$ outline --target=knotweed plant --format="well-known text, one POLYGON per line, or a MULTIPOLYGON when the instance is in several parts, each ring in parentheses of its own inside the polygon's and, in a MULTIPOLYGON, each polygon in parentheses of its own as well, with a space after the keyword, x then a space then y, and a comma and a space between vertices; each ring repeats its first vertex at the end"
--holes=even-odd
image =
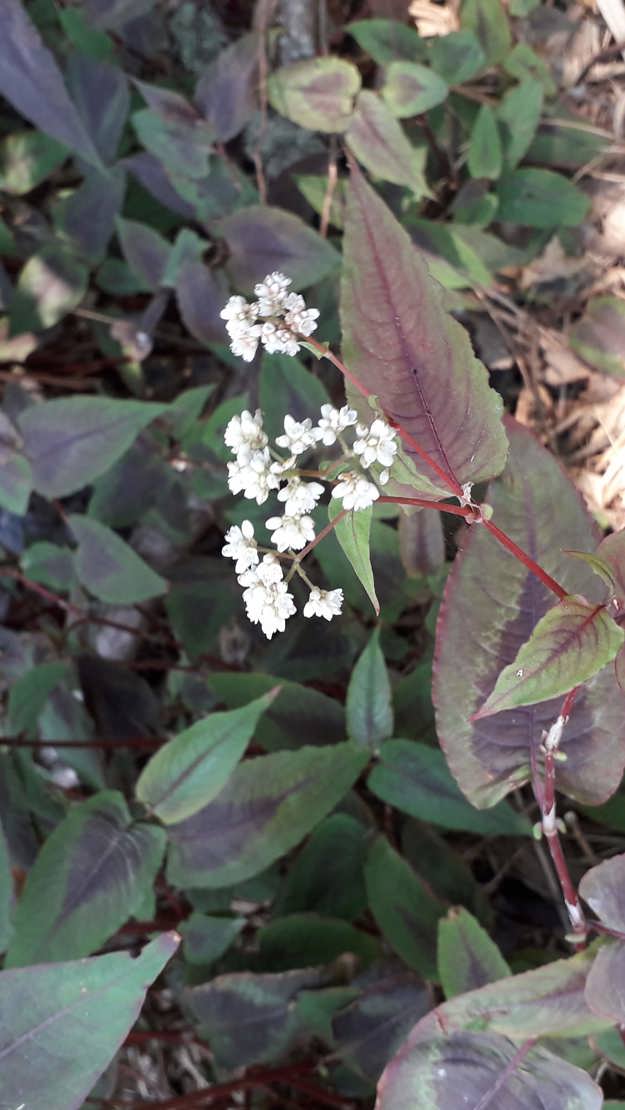
MULTIPOLYGON (((259 625, 268 638, 285 629, 286 620, 296 612, 295 598, 288 588, 294 574, 302 579, 310 591, 302 612, 305 618, 320 617, 328 621, 341 612, 344 592, 339 588, 327 591, 312 583, 301 563, 344 514, 369 509, 380 497, 380 488, 386 484, 398 450, 397 432, 378 416, 368 424, 359 422, 356 410, 347 405, 337 408, 325 403, 315 424, 310 417, 298 422, 291 414, 284 414, 284 431, 271 445, 264 429, 262 413, 245 411, 229 420, 223 439, 235 458, 228 465, 228 484, 232 492, 263 505, 272 494, 280 504, 278 514, 269 516, 265 523, 272 547, 259 543, 250 519, 228 529, 222 553, 234 562, 249 620, 259 625), (312 514, 327 491, 342 507, 334 521, 317 535, 312 514), (317 469, 311 469, 311 457, 317 458, 317 469)), ((221 314, 231 339, 231 350, 247 360, 254 357, 259 343, 268 351, 297 355, 301 342, 315 331, 318 310, 307 309, 302 296, 288 292, 289 278, 275 271, 254 287, 258 300, 250 305, 240 296, 231 297, 221 314)))

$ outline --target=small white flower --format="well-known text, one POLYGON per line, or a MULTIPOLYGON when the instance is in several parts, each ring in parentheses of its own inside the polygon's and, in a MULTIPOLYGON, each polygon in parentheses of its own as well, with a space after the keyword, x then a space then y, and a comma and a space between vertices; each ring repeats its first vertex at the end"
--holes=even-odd
POLYGON ((251 569, 240 575, 238 581, 244 588, 243 598, 248 617, 252 623, 260 623, 263 632, 270 639, 276 631, 284 631, 286 619, 296 612, 293 596, 288 591, 287 583, 283 580, 282 569, 274 555, 267 554, 258 567, 251 569))
POLYGON ((330 446, 336 443, 337 436, 349 426, 356 424, 357 420, 357 412, 346 405, 339 410, 328 404, 323 404, 321 408, 321 418, 314 432, 316 439, 325 445, 330 446))
POLYGON ((258 298, 258 314, 265 317, 282 314, 284 310, 288 287, 292 283, 290 279, 280 272, 273 272, 265 277, 263 281, 255 286, 255 293, 258 298))
POLYGON ((254 526, 249 520, 244 520, 240 527, 235 525, 226 532, 225 537, 226 542, 222 550, 222 555, 235 560, 235 573, 240 574, 258 563, 259 559, 256 543, 254 539, 254 526))
POLYGON ((388 470, 382 470, 378 476, 378 482, 382 485, 386 485, 389 479, 390 475, 388 470))
POLYGON ((238 453, 242 447, 248 447, 254 450, 259 450, 265 447, 268 442, 265 432, 264 434, 261 410, 257 409, 253 416, 248 410, 243 410, 240 415, 233 416, 227 425, 224 434, 224 442, 233 452, 238 453))
POLYGON ((285 324, 296 333, 303 336, 309 336, 317 329, 318 310, 306 308, 304 299, 300 294, 291 293, 286 298, 284 306, 286 310, 285 324))
POLYGON ((234 462, 228 462, 228 484, 232 493, 242 493, 246 499, 255 499, 259 505, 264 503, 267 499, 271 490, 279 489, 280 481, 277 475, 272 472, 269 452, 267 448, 257 451, 249 452, 242 448, 234 462))
POLYGON ((283 353, 292 357, 298 354, 300 348, 290 329, 270 321, 262 325, 260 340, 268 354, 283 353))
MULTIPOLYGON (((256 354, 259 341, 257 334, 251 334, 251 331, 256 331, 256 329, 250 329, 250 333, 232 339, 230 345, 231 351, 235 356, 243 358, 243 361, 252 362, 256 354)), ((261 332, 259 327, 258 332, 261 332)))
POLYGON ((317 482, 304 482, 298 477, 293 477, 288 480, 287 485, 282 488, 277 495, 279 500, 285 503, 285 514, 289 516, 295 516, 309 513, 313 511, 319 499, 324 492, 324 486, 317 482))
POLYGON ((303 610, 303 616, 309 618, 315 616, 324 617, 328 622, 335 616, 341 613, 343 601, 343 593, 342 589, 337 589, 329 591, 322 590, 316 587, 312 587, 309 598, 303 610))
POLYGON ((359 438, 354 442, 353 450, 357 455, 361 455, 361 463, 366 469, 376 462, 387 468, 392 466, 398 447, 396 432, 383 420, 376 418, 369 428, 359 423, 356 429, 359 438))
POLYGON ((341 479, 333 490, 333 497, 342 500, 343 509, 359 511, 370 507, 380 495, 375 485, 361 475, 354 472, 348 472, 341 475, 341 479))
POLYGON ((285 434, 276 438, 276 445, 289 450, 290 454, 297 456, 315 446, 316 438, 312 429, 312 420, 308 418, 301 422, 295 421, 293 417, 287 414, 284 419, 285 434))
POLYGON ((266 522, 266 526, 272 533, 271 539, 278 551, 283 552, 289 549, 300 550, 315 538, 314 523, 313 519, 308 515, 296 516, 290 516, 286 515, 282 517, 271 517, 266 522))
POLYGON ((245 335, 252 326, 258 327, 256 334, 260 334, 260 329, 256 323, 258 308, 257 304, 250 304, 241 296, 231 296, 219 316, 226 321, 226 329, 232 337, 245 335))

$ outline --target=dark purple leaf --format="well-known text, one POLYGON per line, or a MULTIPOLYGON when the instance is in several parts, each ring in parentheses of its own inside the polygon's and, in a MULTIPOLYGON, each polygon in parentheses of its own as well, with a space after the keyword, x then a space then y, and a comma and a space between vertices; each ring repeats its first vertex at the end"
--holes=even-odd
POLYGON ((230 253, 226 268, 235 286, 245 292, 252 292, 255 283, 274 270, 280 270, 290 277, 293 290, 303 289, 319 281, 338 266, 339 257, 335 249, 314 230, 292 213, 274 207, 250 206, 223 219, 219 229, 226 240, 230 253))
POLYGON ((428 575, 440 570, 445 562, 445 545, 442 524, 442 514, 436 512, 422 510, 409 515, 404 513, 400 515, 398 525, 400 553, 403 566, 409 576, 428 575))
MULTIPOLYGON (((548 729, 560 712, 562 698, 511 710, 472 723, 469 719, 489 695, 503 667, 511 663, 541 617, 553 606, 554 597, 540 581, 510 555, 484 529, 477 527, 462 535, 462 548, 447 584, 437 629, 433 693, 439 738, 450 767, 465 795, 478 807, 490 806, 528 779, 532 746, 538 757, 543 729, 548 729)), ((510 463, 501 478, 489 489, 488 499, 494 510, 494 521, 571 593, 580 593, 594 601, 603 589, 584 562, 567 557, 564 549, 592 550, 597 542, 595 528, 575 488, 553 458, 528 431, 511 421, 507 424, 511 447, 510 463)), ((606 668, 579 693, 563 738, 566 762, 558 764, 558 783, 564 792, 589 804, 597 804, 609 797, 619 783, 625 759, 622 698, 611 669, 606 668)))
POLYGON ((195 107, 177 92, 135 80, 135 84, 150 107, 133 114, 132 123, 142 144, 171 171, 180 172, 191 178, 204 178, 208 171, 208 157, 213 145, 212 130, 195 107))
POLYGON ((219 54, 200 79, 195 91, 195 100, 200 110, 209 123, 217 141, 227 142, 240 132, 253 114, 257 100, 257 74, 261 36, 253 32, 241 37, 219 54))
POLYGON ((588 975, 586 987, 586 1001, 589 1007, 598 1018, 605 1019, 622 1026, 625 1022, 625 943, 616 941, 607 943, 598 953, 588 975))
POLYGON ((222 275, 213 271, 200 261, 187 260, 180 268, 176 282, 175 293, 181 317, 190 334, 200 341, 207 344, 224 341, 224 324, 219 314, 229 295, 222 275))
POLYGON ((92 263, 98 263, 103 257, 115 227, 115 221, 121 209, 127 180, 123 171, 115 170, 102 174, 95 170, 88 173, 80 186, 60 202, 56 221, 82 254, 92 263))
MULTIPOLYGON (((489 387, 486 371, 474 356, 466 331, 443 309, 441 289, 430 279, 424 260, 405 231, 357 169, 353 170, 348 196, 341 301, 344 360, 389 415, 399 421, 450 479, 460 485, 495 475, 503 468, 507 442, 501 422, 502 400, 489 387)), ((419 486, 448 496, 449 488, 418 456, 406 448, 418 472, 419 486)))
POLYGON ((253 1064, 271 1061, 283 1055, 301 1026, 294 1006, 299 991, 317 988, 324 983, 320 971, 309 969, 270 974, 252 974, 247 972, 222 975, 203 985, 187 990, 185 999, 199 1026, 201 1035, 209 1040, 218 1065, 222 1070, 233 1071, 253 1064))
POLYGON ((25 453, 32 464, 34 488, 47 497, 62 497, 83 488, 109 468, 132 444, 142 429, 164 411, 164 406, 155 403, 83 396, 66 399, 57 399, 32 405, 19 418, 25 453))
POLYGON ((2 1101, 9 1110, 44 1108, 48 1110, 78 1110, 133 1026, 144 1003, 146 991, 176 950, 180 940, 174 932, 160 936, 146 947, 137 958, 125 952, 112 953, 92 959, 4 971, 0 973, 0 1067, 2 1074, 2 1101))
POLYGON ((151 687, 144 678, 120 664, 96 656, 82 655, 77 658, 78 675, 86 706, 94 719, 98 730, 104 736, 120 739, 127 739, 141 735, 157 735, 160 719, 159 704, 151 687))
POLYGON ((153 229, 139 222, 119 218, 117 222, 117 230, 123 254, 133 273, 144 281, 147 290, 156 291, 162 282, 171 250, 171 244, 153 229))
POLYGON ((385 1065, 418 1019, 431 1009, 431 994, 423 982, 398 964, 371 969, 354 980, 352 985, 359 990, 358 997, 333 1017, 332 1026, 337 1052, 341 1059, 370 1079, 377 1081, 385 1065))
POLYGON ((534 1047, 519 1056, 519 1045, 501 1035, 479 1032, 455 1032, 450 1035, 427 1029, 418 1037, 412 1036, 386 1068, 379 1083, 377 1110, 402 1110, 427 1105, 428 1110, 458 1110, 488 1106, 489 1110, 543 1110, 599 1110, 603 1104, 602 1092, 585 1071, 540 1047, 534 1047), (426 1091, 427 1104, 422 1101, 426 1091))
POLYGON ((607 926, 618 931, 625 932, 625 854, 620 854, 602 862, 585 873, 579 887, 579 892, 600 920, 607 926))
POLYGON ((98 949, 141 905, 149 892, 165 848, 165 831, 158 826, 132 820, 123 797, 114 791, 106 791, 73 808, 47 839, 28 878, 17 907, 14 932, 7 956, 7 966, 13 967, 42 962, 47 963, 84 956, 98 949))
POLYGON ((137 19, 153 10, 153 0, 85 0, 85 6, 91 20, 97 28, 118 30, 124 27, 128 22, 137 19))
POLYGON ((0 10, 0 91, 19 112, 43 131, 55 138, 92 164, 101 168, 100 157, 80 116, 66 89, 61 73, 52 54, 45 45, 19 0, 3 0, 0 10))
POLYGON ((194 208, 181 197, 173 186, 162 165, 154 155, 147 152, 141 152, 123 160, 118 164, 122 167, 126 168, 141 184, 148 191, 163 205, 186 219, 192 219, 194 215, 194 208))
POLYGON ((177 885, 215 888, 231 885, 257 874, 299 842, 331 811, 351 786, 367 761, 367 755, 348 742, 330 747, 306 748, 276 753, 244 761, 234 772, 225 787, 212 802, 188 819, 169 827, 170 851, 168 865, 169 879, 177 885))
POLYGON ((114 161, 130 105, 130 94, 126 76, 118 67, 82 54, 75 53, 70 56, 68 63, 68 83, 75 103, 88 133, 91 137, 103 161, 108 164, 114 161))

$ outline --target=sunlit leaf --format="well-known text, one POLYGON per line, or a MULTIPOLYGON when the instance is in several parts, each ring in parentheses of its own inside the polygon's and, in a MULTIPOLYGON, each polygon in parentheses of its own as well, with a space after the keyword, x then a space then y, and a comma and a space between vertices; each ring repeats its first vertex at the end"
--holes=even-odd
POLYGON ((80 303, 87 289, 88 268, 60 243, 50 242, 30 256, 20 273, 14 294, 9 306, 12 334, 51 327, 80 303))
POLYGON ((65 161, 68 155, 67 148, 49 136, 39 131, 30 130, 14 131, 4 137, 0 143, 0 187, 8 194, 20 196, 29 192, 42 182, 54 169, 65 161))
MULTIPOLYGON (((376 593, 374 577, 371 565, 370 546, 371 508, 355 512, 350 512, 335 525, 334 534, 341 548, 370 599, 376 613, 379 614, 380 608, 376 593)), ((342 510, 340 502, 333 498, 328 507, 329 520, 335 520, 342 510)))
POLYGON ((270 76, 267 85, 270 102, 273 108, 292 121, 313 131, 332 132, 342 132, 348 126, 353 106, 354 99, 360 88, 360 75, 358 69, 350 62, 334 55, 301 61, 279 69, 270 76))
POLYGON ((0 1058, 2 1062, 2 1099, 8 1110, 78 1110, 134 1024, 142 1007, 147 989, 176 950, 178 939, 175 933, 163 934, 148 945, 138 957, 125 952, 113 953, 87 960, 2 971, 0 975, 0 1058))
POLYGON ((381 89, 381 94, 392 114, 400 119, 421 114, 443 102, 447 97, 449 90, 447 83, 436 73, 426 66, 401 60, 391 62, 384 71, 384 83, 381 89))
MULTIPOLYGON (((353 170, 348 196, 341 298, 344 362, 392 418, 398 420, 450 479, 461 483, 479 480, 499 472, 506 457, 506 438, 500 419, 502 407, 500 399, 489 387, 486 371, 473 354, 467 332, 443 310, 441 290, 431 280, 423 258, 399 223, 357 170, 353 170)), ((448 495, 448 487, 434 471, 404 444, 426 489, 448 495)))
POLYGON ((419 198, 428 191, 424 173, 426 154, 425 148, 416 148, 409 141, 401 126, 378 95, 368 90, 363 90, 358 96, 356 107, 345 135, 345 141, 359 162, 376 177, 408 188, 419 198))

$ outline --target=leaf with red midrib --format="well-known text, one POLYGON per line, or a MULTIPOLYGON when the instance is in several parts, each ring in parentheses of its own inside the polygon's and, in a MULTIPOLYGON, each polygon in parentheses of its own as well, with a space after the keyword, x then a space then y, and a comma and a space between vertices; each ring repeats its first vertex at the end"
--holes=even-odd
POLYGON ((438 475, 409 443, 404 445, 419 474, 417 487, 446 496, 466 482, 480 481, 498 474, 505 463, 507 444, 501 420, 502 401, 489 386, 486 371, 473 354, 467 333, 443 308, 441 288, 433 281, 416 246, 357 168, 353 166, 347 198, 341 304, 344 361, 372 396, 376 395, 387 416, 398 421, 438 466, 438 475))

